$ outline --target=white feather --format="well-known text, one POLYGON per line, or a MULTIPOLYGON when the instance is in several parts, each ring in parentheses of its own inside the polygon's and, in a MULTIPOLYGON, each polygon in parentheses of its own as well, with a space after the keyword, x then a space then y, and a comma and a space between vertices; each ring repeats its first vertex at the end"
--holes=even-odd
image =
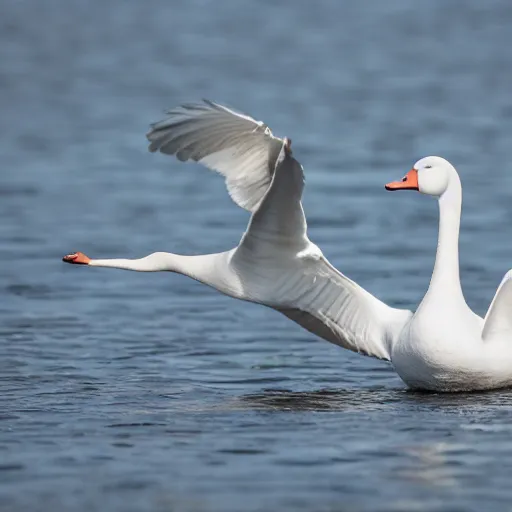
POLYGON ((262 122, 218 104, 204 100, 203 103, 185 105, 169 112, 166 119, 154 124, 147 137, 150 142, 149 150, 174 155, 182 161, 192 160, 201 163, 224 176, 229 194, 238 205, 247 210, 253 211, 261 200, 269 186, 283 140, 275 137, 267 126, 262 122))

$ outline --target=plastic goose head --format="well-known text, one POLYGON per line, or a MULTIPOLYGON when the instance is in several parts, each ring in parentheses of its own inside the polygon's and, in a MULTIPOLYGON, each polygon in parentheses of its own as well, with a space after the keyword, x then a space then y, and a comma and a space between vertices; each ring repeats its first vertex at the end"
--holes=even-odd
POLYGON ((424 194, 440 198, 447 190, 452 176, 458 176, 453 166, 443 158, 435 156, 428 156, 417 161, 409 172, 405 175, 401 181, 397 181, 386 184, 385 188, 390 191, 403 190, 416 190, 424 194))

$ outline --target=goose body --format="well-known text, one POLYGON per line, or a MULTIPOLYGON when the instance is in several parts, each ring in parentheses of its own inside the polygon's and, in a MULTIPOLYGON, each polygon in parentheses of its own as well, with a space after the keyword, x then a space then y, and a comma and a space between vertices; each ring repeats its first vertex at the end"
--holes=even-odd
POLYGON ((419 161, 403 181, 387 184, 388 190, 413 189, 439 196, 441 213, 439 242, 435 268, 428 292, 414 315, 411 311, 389 307, 332 266, 317 246, 309 240, 301 201, 304 185, 303 168, 291 154, 291 141, 274 136, 266 125, 248 116, 211 102, 186 105, 169 112, 167 118, 153 125, 148 135, 150 150, 175 155, 181 161, 194 160, 224 175, 229 193, 237 204, 251 212, 249 224, 237 247, 222 253, 193 256, 186 256, 165 252, 154 253, 139 259, 91 259, 82 253, 69 254, 62 259, 68 263, 142 271, 168 271, 184 274, 235 298, 260 304, 273 308, 319 337, 353 351, 392 362, 398 374, 409 387, 443 391, 482 389, 512 385, 512 273, 505 277, 484 320, 472 312, 464 301, 458 275, 458 236, 461 194, 459 178, 454 168, 443 159, 432 157, 419 161))

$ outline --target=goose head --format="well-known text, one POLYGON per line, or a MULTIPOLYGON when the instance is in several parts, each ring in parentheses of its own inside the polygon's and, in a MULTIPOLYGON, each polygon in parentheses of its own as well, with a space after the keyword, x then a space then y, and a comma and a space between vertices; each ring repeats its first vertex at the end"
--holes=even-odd
POLYGON ((399 181, 392 182, 385 185, 386 189, 391 191, 402 190, 416 190, 424 194, 433 196, 439 198, 446 192, 454 176, 459 178, 453 166, 446 160, 437 156, 428 156, 417 161, 409 172, 399 181))

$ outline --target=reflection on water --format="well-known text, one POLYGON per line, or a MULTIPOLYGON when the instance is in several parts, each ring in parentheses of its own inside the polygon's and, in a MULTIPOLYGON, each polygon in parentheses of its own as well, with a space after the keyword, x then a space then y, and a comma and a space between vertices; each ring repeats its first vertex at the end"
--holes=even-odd
POLYGON ((449 455, 456 450, 460 453, 464 453, 464 447, 453 445, 443 442, 437 442, 439 443, 427 444, 406 448, 403 450, 412 460, 410 466, 403 470, 399 470, 397 476, 405 480, 409 479, 415 482, 434 487, 457 487, 461 485, 456 475, 458 464, 452 464, 449 455))
POLYGON ((259 393, 249 394, 238 398, 232 403, 244 408, 257 410, 262 409, 287 411, 316 410, 320 411, 335 410, 370 410, 376 408, 393 408, 396 403, 408 403, 412 406, 421 407, 433 407, 454 411, 458 414, 469 412, 473 409, 480 412, 486 406, 491 408, 500 407, 510 407, 512 403, 512 391, 504 390, 498 393, 491 391, 450 394, 407 390, 403 388, 391 389, 387 387, 361 389, 323 389, 311 391, 294 391, 283 389, 266 389, 259 393))
POLYGON ((380 389, 348 390, 332 390, 328 389, 305 392, 295 392, 287 390, 270 389, 260 393, 245 395, 234 402, 240 407, 258 410, 295 411, 328 411, 373 410, 385 407, 403 399, 403 389, 392 392, 388 389, 380 389))

